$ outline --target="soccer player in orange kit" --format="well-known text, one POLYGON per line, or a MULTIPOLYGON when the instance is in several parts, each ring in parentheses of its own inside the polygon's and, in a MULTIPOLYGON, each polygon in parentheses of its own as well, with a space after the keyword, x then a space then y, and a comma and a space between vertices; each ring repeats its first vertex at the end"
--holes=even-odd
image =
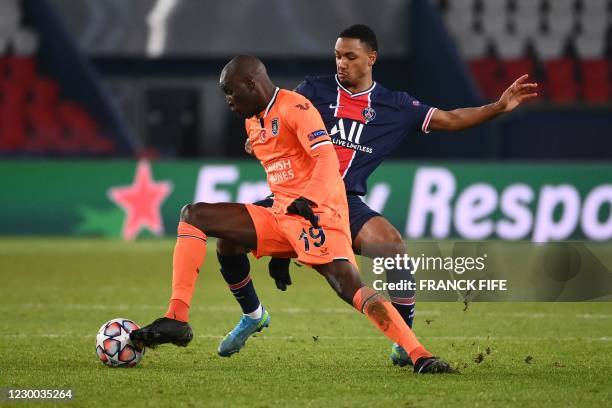
MULTIPOLYGON (((293 257, 319 271, 342 299, 367 316, 387 337, 401 345, 410 355, 417 373, 441 373, 454 371, 450 365, 427 351, 388 300, 363 284, 359 275, 352 250, 348 219, 348 210, 344 185, 339 173, 339 162, 320 115, 306 98, 294 92, 277 88, 271 81, 262 62, 253 56, 237 56, 224 67, 220 77, 220 83, 230 109, 246 118, 245 127, 255 155, 261 162, 267 174, 268 184, 275 197, 272 209, 249 204, 223 203, 212 204, 202 203, 189 204, 182 208, 173 258, 172 295, 167 313, 149 325, 132 332, 130 337, 137 345, 153 347, 167 342, 185 347, 194 336, 188 322, 189 309, 198 273, 205 256, 207 235, 225 239, 250 248, 257 257, 268 255, 293 257)), ((269 321, 269 315, 264 311, 264 317, 258 320, 262 329, 269 321)))
MULTIPOLYGON (((355 24, 339 32, 334 48, 337 75, 309 76, 294 90, 310 100, 313 106, 319 111, 334 144, 340 165, 340 172, 345 183, 354 253, 371 258, 390 258, 408 256, 407 247, 399 231, 383 216, 369 207, 361 198, 367 193, 367 180, 375 170, 412 131, 456 131, 483 123, 497 116, 511 111, 537 95, 537 83, 527 83, 528 75, 523 75, 507 88, 497 102, 478 107, 461 108, 448 111, 429 106, 405 92, 388 89, 374 79, 374 69, 378 56, 378 43, 375 32, 365 24, 355 24)), ((253 322, 262 318, 263 308, 250 275, 250 264, 247 256, 248 248, 240 248, 220 238, 217 242, 217 253, 221 273, 243 313, 239 322, 220 343, 218 350, 220 356, 227 357, 240 350, 249 336, 254 333, 253 322), (245 325, 245 315, 254 320, 245 325)), ((412 327, 415 308, 415 290, 388 290, 389 299, 408 325, 412 327)), ((290 259, 275 258, 269 262, 269 271, 279 289, 284 291, 291 282, 289 271, 290 259)), ((386 276, 388 283, 398 283, 404 280, 416 283, 410 267, 388 269, 386 276)), ((395 366, 413 365, 409 355, 395 342, 391 348, 390 359, 395 366)), ((264 207, 273 205, 274 198, 272 196, 254 203, 264 207)), ((248 139, 244 148, 249 152, 250 148, 248 139)))

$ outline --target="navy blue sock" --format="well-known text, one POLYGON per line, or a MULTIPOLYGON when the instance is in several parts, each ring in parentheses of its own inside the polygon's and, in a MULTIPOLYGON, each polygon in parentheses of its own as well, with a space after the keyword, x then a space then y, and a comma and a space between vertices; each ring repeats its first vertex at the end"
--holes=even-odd
POLYGON ((413 324, 415 305, 415 303, 409 304, 403 304, 392 301, 392 303, 395 308, 409 327, 412 328, 413 324))
MULTIPOLYGON (((390 300, 395 308, 409 327, 412 329, 415 309, 415 291, 407 290, 389 290, 388 292, 390 300)), ((410 269, 391 269, 387 271, 387 283, 398 283, 404 281, 408 281, 415 282, 414 275, 410 274, 410 269)))
POLYGON ((255 288, 250 276, 250 266, 248 258, 246 254, 238 255, 221 255, 217 253, 218 260, 221 266, 221 273, 235 298, 240 305, 243 313, 245 314, 253 312, 259 307, 260 302, 256 293, 255 288))

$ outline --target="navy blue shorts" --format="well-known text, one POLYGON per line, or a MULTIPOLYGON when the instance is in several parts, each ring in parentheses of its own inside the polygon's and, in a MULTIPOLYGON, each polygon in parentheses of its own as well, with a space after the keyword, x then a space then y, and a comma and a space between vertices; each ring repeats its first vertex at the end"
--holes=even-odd
POLYGON ((364 224, 372 218, 378 216, 382 215, 373 210, 364 202, 362 200, 360 196, 348 193, 347 198, 349 213, 349 220, 352 240, 354 240, 364 224))
MULTIPOLYGON (((349 213, 349 220, 352 240, 354 240, 364 224, 372 218, 378 216, 382 215, 371 209, 367 204, 363 202, 360 196, 348 193, 347 198, 349 213)), ((273 206, 273 196, 271 195, 262 200, 252 203, 256 205, 269 208, 273 206)))

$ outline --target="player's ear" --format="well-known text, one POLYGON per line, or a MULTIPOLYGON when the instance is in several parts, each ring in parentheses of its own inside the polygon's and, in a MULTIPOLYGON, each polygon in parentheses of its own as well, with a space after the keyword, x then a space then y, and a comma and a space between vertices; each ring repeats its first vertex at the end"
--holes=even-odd
POLYGON ((375 63, 377 59, 377 51, 370 51, 368 55, 368 66, 372 67, 375 63))
POLYGON ((248 90, 251 91, 255 90, 256 87, 256 83, 253 77, 249 76, 248 75, 245 79, 245 83, 247 87, 248 90))

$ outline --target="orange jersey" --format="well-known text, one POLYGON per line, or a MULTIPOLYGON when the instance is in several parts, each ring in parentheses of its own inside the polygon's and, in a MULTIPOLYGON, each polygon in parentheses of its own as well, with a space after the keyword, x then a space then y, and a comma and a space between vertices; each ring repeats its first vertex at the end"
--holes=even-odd
POLYGON ((245 120, 246 131, 255 156, 259 159, 266 172, 268 184, 275 197, 273 211, 277 214, 285 214, 287 206, 301 195, 315 203, 314 213, 322 213, 342 218, 340 222, 348 224, 348 211, 344 184, 339 173, 339 163, 329 136, 319 113, 309 100, 297 93, 287 90, 277 88, 273 97, 265 111, 245 120))

